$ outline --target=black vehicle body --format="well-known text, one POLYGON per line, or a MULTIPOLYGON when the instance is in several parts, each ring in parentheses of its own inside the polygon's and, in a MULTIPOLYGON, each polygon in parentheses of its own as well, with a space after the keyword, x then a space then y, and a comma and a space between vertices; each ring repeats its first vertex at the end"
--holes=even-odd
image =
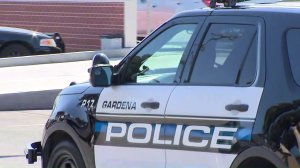
MULTIPOLYGON (((188 17, 201 17, 205 19, 212 18, 219 24, 221 17, 225 23, 244 22, 246 25, 253 17, 258 26, 260 31, 258 44, 262 47, 259 50, 258 78, 255 85, 264 88, 259 105, 256 118, 252 128, 251 139, 250 143, 244 145, 238 150, 238 154, 231 166, 232 168, 243 167, 275 167, 279 168, 288 167, 300 167, 299 146, 292 130, 300 121, 300 109, 299 105, 300 95, 300 87, 294 80, 288 55, 286 35, 288 30, 298 28, 300 28, 300 8, 264 7, 242 7, 234 9, 198 10, 181 13, 172 18, 169 22, 176 19, 183 20, 188 17)), ((61 141, 66 139, 74 143, 78 148, 85 163, 86 167, 95 167, 94 146, 96 114, 95 113, 96 105, 84 104, 81 102, 91 100, 97 102, 104 87, 92 87, 89 83, 70 86, 63 90, 58 97, 54 105, 53 111, 46 125, 42 141, 38 149, 33 147, 30 151, 35 151, 35 154, 27 155, 28 158, 37 158, 37 153, 41 153, 43 160, 43 167, 47 167, 49 156, 54 146, 61 141)), ((206 33, 204 28, 209 25, 204 24, 197 27, 198 36, 194 38, 193 44, 189 44, 189 52, 184 54, 180 64, 175 78, 178 86, 185 86, 191 70, 199 41, 204 37, 201 35, 206 33)), ((147 44, 156 36, 161 33, 161 27, 159 29, 146 38, 121 61, 118 65, 114 67, 114 73, 119 74, 119 78, 115 80, 115 85, 122 84, 122 69, 127 66, 128 61, 133 56, 147 44)), ((162 27, 169 23, 165 23, 162 27)))
MULTIPOLYGON (((25 53, 34 55, 59 53, 64 52, 65 48, 64 43, 62 39, 58 33, 48 33, 46 34, 29 30, 19 28, 5 27, 0 27, 0 52, 1 52, 6 48, 10 46, 16 45, 24 47, 29 51, 25 53), (52 39, 56 42, 56 46, 40 46, 40 40, 42 39, 52 39)), ((17 52, 15 56, 18 56, 17 52)), ((2 55, 5 57, 3 54, 2 55)), ((20 56, 22 55, 21 53, 20 56)))

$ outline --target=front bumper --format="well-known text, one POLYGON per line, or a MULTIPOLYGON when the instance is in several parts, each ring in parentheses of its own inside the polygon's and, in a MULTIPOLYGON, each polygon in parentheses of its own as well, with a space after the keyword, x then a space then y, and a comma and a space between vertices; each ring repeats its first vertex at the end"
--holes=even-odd
POLYGON ((36 48, 34 52, 34 56, 35 55, 51 54, 62 53, 62 50, 60 48, 56 47, 38 47, 40 48, 36 48))
POLYGON ((27 161, 28 159, 28 164, 32 164, 36 162, 37 162, 37 157, 40 156, 41 156, 42 150, 41 142, 36 142, 26 145, 26 147, 24 151, 27 161))

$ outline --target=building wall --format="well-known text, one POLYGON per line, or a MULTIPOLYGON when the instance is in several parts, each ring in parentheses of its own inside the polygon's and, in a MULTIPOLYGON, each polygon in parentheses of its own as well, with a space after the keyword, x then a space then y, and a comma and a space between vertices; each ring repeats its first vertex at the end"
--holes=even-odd
POLYGON ((65 43, 67 52, 94 50, 100 49, 100 36, 110 34, 119 34, 123 35, 124 29, 124 2, 116 0, 115 1, 95 0, 62 0, 58 1, 52 0, 18 0, 2 1, 0 0, 0 26, 16 27, 21 28, 29 29, 41 32, 59 32, 62 36, 65 43))

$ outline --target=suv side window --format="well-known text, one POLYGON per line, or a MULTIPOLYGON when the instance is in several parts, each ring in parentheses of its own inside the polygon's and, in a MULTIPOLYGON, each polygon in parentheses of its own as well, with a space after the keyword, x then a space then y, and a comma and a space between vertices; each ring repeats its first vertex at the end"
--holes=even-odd
POLYGON ((142 49, 134 56, 131 59, 128 66, 125 74, 126 76, 125 82, 130 83, 165 84, 169 84, 174 82, 176 72, 184 52, 193 34, 197 24, 179 24, 171 27, 164 31, 155 38, 142 49))
POLYGON ((206 34, 206 36, 202 42, 190 77, 190 83, 195 84, 205 85, 242 86, 248 86, 254 82, 256 74, 257 46, 257 29, 255 25, 229 24, 211 24, 206 34))
POLYGON ((290 64, 292 71, 293 77, 296 83, 300 86, 300 49, 298 45, 299 45, 300 41, 300 29, 290 29, 287 33, 286 37, 287 39, 287 45, 289 58, 290 64))

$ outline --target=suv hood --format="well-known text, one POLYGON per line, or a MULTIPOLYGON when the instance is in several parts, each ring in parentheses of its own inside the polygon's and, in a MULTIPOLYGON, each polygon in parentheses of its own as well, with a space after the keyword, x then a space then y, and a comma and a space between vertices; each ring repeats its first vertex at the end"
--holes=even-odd
POLYGON ((0 27, 0 32, 12 33, 16 34, 15 33, 27 35, 36 35, 45 37, 50 38, 50 37, 42 33, 30 30, 20 28, 6 27, 0 27))
POLYGON ((84 83, 78 84, 77 84, 70 86, 66 88, 61 91, 60 95, 64 95, 77 94, 81 94, 85 91, 91 86, 89 82, 84 83))

